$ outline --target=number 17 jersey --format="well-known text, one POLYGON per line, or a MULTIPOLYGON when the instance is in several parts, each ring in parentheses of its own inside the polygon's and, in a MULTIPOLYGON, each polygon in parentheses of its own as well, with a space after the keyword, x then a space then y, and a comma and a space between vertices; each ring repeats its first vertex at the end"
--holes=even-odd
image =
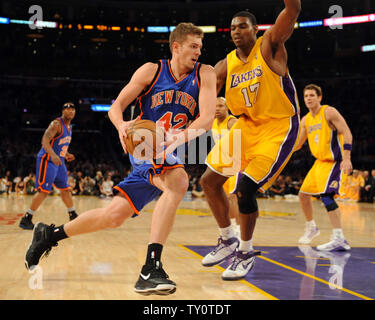
POLYGON ((236 49, 230 52, 227 56, 227 67, 226 90, 225 96, 229 108, 234 115, 239 115, 243 114, 255 122, 265 122, 271 119, 277 119, 291 117, 299 113, 299 105, 295 87, 288 73, 286 76, 280 76, 273 72, 269 67, 262 56, 261 49, 262 37, 259 37, 256 42, 249 55, 246 62, 241 61, 236 54, 236 49))

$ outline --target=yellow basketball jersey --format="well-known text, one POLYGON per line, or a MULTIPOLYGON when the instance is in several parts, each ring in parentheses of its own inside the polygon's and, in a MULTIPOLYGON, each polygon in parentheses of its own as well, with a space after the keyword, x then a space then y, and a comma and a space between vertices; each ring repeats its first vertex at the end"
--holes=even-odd
POLYGON ((212 131, 212 135, 214 139, 215 143, 226 133, 228 132, 228 123, 230 119, 235 119, 237 118, 232 115, 227 116, 225 119, 222 123, 218 124, 218 120, 216 117, 214 120, 211 131, 212 131))
POLYGON ((314 157, 321 160, 341 161, 343 152, 343 136, 336 131, 338 130, 332 130, 329 126, 327 121, 325 117, 325 109, 330 106, 324 104, 320 109, 317 115, 313 117, 310 111, 306 116, 305 123, 305 127, 307 132, 308 142, 310 149, 314 157))
POLYGON ((227 55, 227 67, 226 90, 225 95, 228 107, 234 115, 245 114, 255 122, 259 121, 263 122, 273 118, 277 119, 282 118, 291 117, 297 113, 299 114, 299 105, 296 90, 292 80, 289 75, 283 77, 278 75, 272 71, 264 60, 261 51, 262 37, 259 37, 251 51, 246 63, 240 60, 236 54, 236 50, 234 50, 227 55))

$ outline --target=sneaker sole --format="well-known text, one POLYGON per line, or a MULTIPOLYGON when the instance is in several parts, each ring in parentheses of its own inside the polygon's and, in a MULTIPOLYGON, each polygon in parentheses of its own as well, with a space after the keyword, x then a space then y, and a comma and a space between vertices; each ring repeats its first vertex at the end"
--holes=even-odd
MULTIPOLYGON (((37 226, 42 222, 38 222, 37 225, 36 223, 33 229, 33 235, 30 243, 27 249, 27 250, 26 254, 28 252, 32 244, 33 240, 35 236, 35 232, 37 228, 37 226)), ((25 255, 25 263, 26 269, 32 271, 35 266, 36 265, 33 265, 29 266, 25 255)))
POLYGON ((161 295, 165 295, 174 294, 172 293, 176 292, 176 286, 169 285, 163 284, 164 285, 159 285, 155 288, 145 289, 140 289, 134 288, 134 291, 140 294, 147 296, 152 294, 161 295))
POLYGON ((25 230, 32 230, 35 228, 33 227, 25 226, 20 224, 19 227, 25 230))

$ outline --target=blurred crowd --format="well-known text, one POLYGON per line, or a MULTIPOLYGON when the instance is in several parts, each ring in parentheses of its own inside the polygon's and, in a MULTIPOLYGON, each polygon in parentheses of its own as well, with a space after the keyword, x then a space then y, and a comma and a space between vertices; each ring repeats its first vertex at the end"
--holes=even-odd
MULTIPOLYGON (((68 171, 68 181, 72 194, 76 196, 80 195, 97 196, 101 198, 107 198, 113 196, 112 188, 128 175, 129 171, 124 172, 125 176, 121 175, 118 170, 96 171, 94 175, 85 174, 80 170, 76 171, 68 171)), ((373 203, 375 195, 375 168, 370 172, 366 170, 362 171, 354 169, 352 175, 347 175, 343 174, 338 200, 346 201, 363 202, 373 203)), ((13 176, 11 171, 8 170, 0 176, 0 194, 8 194, 12 193, 19 194, 27 194, 31 195, 35 193, 35 175, 32 171, 26 177, 18 176, 13 176)), ((303 182, 303 177, 294 178, 291 176, 281 174, 274 183, 264 194, 258 193, 258 197, 267 198, 297 198, 301 186, 303 182)), ((200 182, 200 178, 205 169, 205 165, 198 165, 194 166, 187 166, 189 178, 189 186, 188 191, 192 198, 204 198, 204 194, 200 182)), ((52 194, 59 194, 59 190, 54 188, 52 194)))

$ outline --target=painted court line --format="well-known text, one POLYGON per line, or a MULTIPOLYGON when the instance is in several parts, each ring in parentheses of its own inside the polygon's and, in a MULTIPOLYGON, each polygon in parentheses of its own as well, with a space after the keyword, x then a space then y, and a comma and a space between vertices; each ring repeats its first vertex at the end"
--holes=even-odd
MULTIPOLYGON (((280 300, 266 292, 259 288, 255 286, 249 282, 243 279, 238 281, 239 282, 246 285, 247 286, 271 300, 280 300)), ((202 256, 188 248, 183 245, 181 245, 179 244, 178 246, 186 250, 195 256, 199 257, 201 259, 204 257, 202 256)), ((214 266, 221 271, 224 271, 225 269, 219 266, 214 266)))
POLYGON ((259 258, 289 270, 298 273, 302 275, 313 279, 317 281, 336 288, 347 293, 355 296, 365 300, 374 300, 374 299, 355 292, 348 289, 343 288, 334 284, 335 283, 330 283, 320 278, 316 277, 304 272, 281 263, 271 259, 263 256, 259 256, 259 258))

